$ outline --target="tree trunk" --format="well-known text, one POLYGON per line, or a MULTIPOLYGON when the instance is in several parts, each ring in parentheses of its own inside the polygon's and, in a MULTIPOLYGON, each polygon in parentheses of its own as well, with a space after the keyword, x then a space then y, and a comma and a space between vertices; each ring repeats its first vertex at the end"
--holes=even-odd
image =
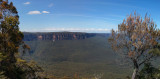
POLYGON ((132 79, 135 79, 137 74, 138 70, 139 69, 135 68, 132 75, 132 79))

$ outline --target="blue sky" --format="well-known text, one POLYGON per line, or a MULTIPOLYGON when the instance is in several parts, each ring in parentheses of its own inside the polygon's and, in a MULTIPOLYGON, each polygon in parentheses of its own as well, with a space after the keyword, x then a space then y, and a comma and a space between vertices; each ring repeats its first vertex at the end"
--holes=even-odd
POLYGON ((160 4, 159 6, 160 1, 156 0, 10 0, 8 1, 12 1, 17 8, 20 18, 20 29, 21 31, 32 32, 53 32, 66 31, 79 32, 100 33, 106 33, 110 32, 111 29, 117 29, 118 24, 120 24, 126 17, 126 16, 135 11, 143 17, 147 13, 152 16, 151 17, 157 25, 159 29, 160 25, 160 4))

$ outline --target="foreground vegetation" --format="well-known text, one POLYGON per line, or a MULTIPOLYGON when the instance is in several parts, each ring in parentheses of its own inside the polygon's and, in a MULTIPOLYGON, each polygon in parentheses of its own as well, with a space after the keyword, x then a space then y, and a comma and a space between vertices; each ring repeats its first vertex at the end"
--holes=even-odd
MULTIPOLYGON (((153 62, 151 61, 154 57, 154 59, 158 56, 160 55, 160 46, 159 42, 160 38, 160 31, 157 27, 155 23, 146 15, 144 19, 140 16, 136 14, 136 11, 133 16, 132 13, 130 16, 125 19, 124 19, 122 23, 118 25, 118 31, 116 31, 112 30, 112 34, 109 40, 111 42, 112 46, 112 48, 123 56, 127 60, 131 62, 132 62, 133 68, 133 74, 131 78, 134 79, 142 79, 140 72, 144 69, 146 65, 152 65, 149 63, 153 62), (122 51, 121 53, 118 51, 122 51)), ((147 76, 142 77, 144 78, 149 79, 160 78, 153 76, 154 73, 154 75, 159 73, 160 72, 156 73, 155 74, 156 70, 148 69, 153 71, 151 72, 146 72, 149 73, 145 75, 147 76)), ((145 70, 149 71, 147 69, 145 70)))
POLYGON ((38 75, 38 71, 39 72, 43 70, 37 65, 33 62, 26 61, 18 54, 20 54, 18 50, 19 50, 20 46, 23 51, 23 53, 22 54, 26 52, 24 51, 29 49, 29 48, 23 41, 23 34, 19 29, 19 18, 18 13, 16 9, 16 7, 14 7, 12 2, 10 3, 9 4, 8 0, 0 0, 0 78, 3 79, 38 79, 42 78, 38 75))

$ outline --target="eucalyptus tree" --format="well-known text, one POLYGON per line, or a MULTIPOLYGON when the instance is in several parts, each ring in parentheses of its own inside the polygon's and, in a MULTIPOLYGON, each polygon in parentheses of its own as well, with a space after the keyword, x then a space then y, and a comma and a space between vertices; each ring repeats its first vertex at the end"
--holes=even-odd
POLYGON ((154 58, 160 55, 160 51, 159 48, 160 46, 158 40, 159 40, 160 32, 157 28, 155 24, 151 18, 146 15, 144 18, 144 19, 140 16, 135 13, 134 14, 130 14, 126 19, 124 19, 122 23, 118 25, 118 31, 112 30, 112 34, 110 38, 109 37, 110 44, 111 42, 112 47, 115 51, 122 50, 124 51, 119 54, 122 54, 125 58, 126 60, 130 60, 133 64, 133 69, 134 69, 132 77, 132 79, 138 79, 137 75, 139 75, 140 67, 143 67, 144 63, 149 62, 154 58))
POLYGON ((11 1, 9 4, 8 0, 0 0, 0 68, 1 76, 3 76, 3 78, 12 79, 33 79, 40 78, 37 74, 37 72, 41 70, 41 68, 32 62, 33 63, 30 63, 21 58, 19 54, 19 49, 21 45, 23 49, 23 54, 27 48, 28 50, 29 48, 30 47, 26 45, 23 41, 23 34, 19 29, 19 16, 16 8, 11 1))

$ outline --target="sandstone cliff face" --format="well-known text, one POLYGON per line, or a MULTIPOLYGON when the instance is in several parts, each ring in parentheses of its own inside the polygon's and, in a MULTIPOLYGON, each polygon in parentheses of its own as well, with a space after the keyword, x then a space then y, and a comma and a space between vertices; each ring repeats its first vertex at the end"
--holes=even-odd
POLYGON ((41 40, 54 40, 52 41, 61 40, 79 40, 88 38, 93 37, 97 35, 96 33, 80 33, 66 32, 54 32, 42 33, 40 32, 36 33, 24 32, 24 41, 28 41, 41 40))

